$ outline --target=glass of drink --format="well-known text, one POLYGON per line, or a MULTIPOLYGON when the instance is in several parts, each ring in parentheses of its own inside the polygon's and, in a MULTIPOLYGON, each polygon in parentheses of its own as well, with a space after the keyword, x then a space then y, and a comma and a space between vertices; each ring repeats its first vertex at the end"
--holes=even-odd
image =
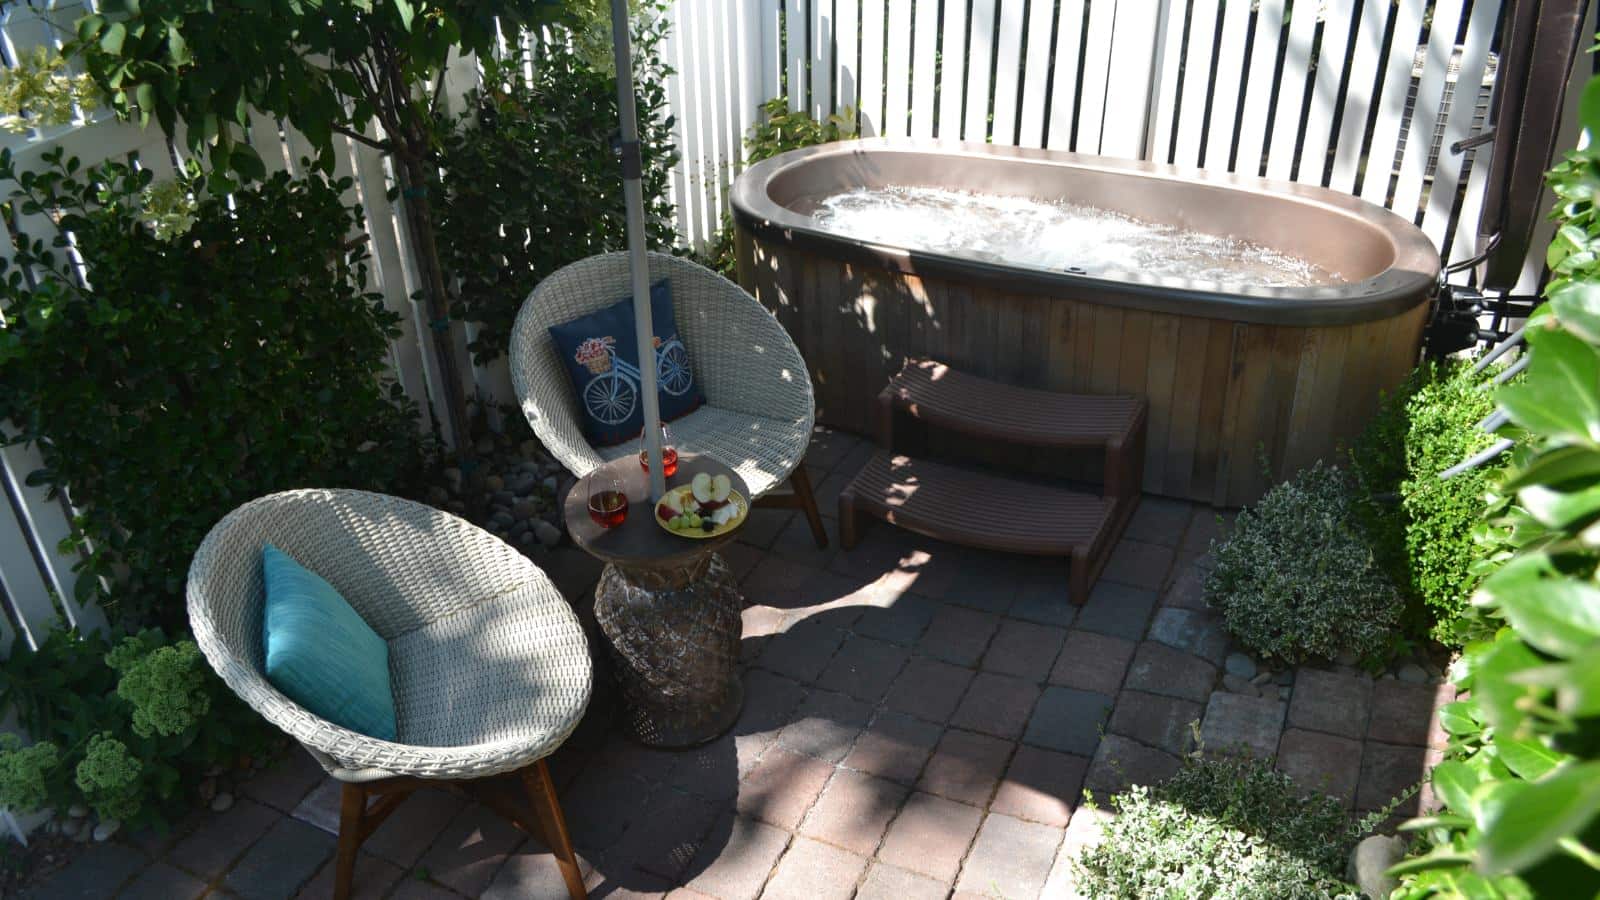
POLYGON ((585 478, 584 488, 587 493, 587 502, 589 515, 600 527, 608 529, 621 525, 626 519, 629 502, 620 480, 615 474, 605 474, 604 469, 598 469, 585 478))
MULTIPOLYGON (((672 445, 672 436, 667 424, 661 423, 661 439, 663 462, 663 476, 669 478, 675 475, 678 463, 678 452, 672 445)), ((649 461, 645 438, 642 434, 640 441, 639 459, 642 469, 649 472, 649 461)))

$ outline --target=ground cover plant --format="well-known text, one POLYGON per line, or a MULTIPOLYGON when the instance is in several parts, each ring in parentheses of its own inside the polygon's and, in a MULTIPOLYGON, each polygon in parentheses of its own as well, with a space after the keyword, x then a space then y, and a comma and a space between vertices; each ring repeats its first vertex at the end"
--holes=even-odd
POLYGON ((1401 596, 1374 556, 1358 516, 1352 485, 1344 470, 1318 463, 1272 488, 1254 506, 1240 512, 1228 539, 1214 549, 1215 565, 1204 584, 1207 601, 1222 612, 1227 628, 1249 650, 1283 664, 1294 664, 1312 658, 1331 659, 1349 650, 1368 662, 1382 662, 1392 651, 1402 605, 1401 596))
POLYGON ((1186 900, 1203 897, 1215 900, 1358 900, 1360 893, 1341 878, 1350 851, 1364 831, 1364 825, 1352 827, 1342 806, 1332 797, 1301 792, 1288 777, 1254 761, 1225 758, 1190 759, 1171 779, 1154 786, 1135 786, 1109 800, 1115 816, 1106 822, 1101 843, 1085 849, 1074 863, 1079 875, 1078 891, 1095 900, 1186 900))
MULTIPOLYGON (((441 194, 437 202, 440 258, 452 285, 458 316, 481 325, 470 349, 481 363, 505 354, 516 313, 538 282, 557 268, 590 255, 624 248, 626 242, 621 170, 611 145, 618 121, 616 80, 606 58, 586 51, 585 29, 551 28, 556 39, 541 44, 536 59, 529 49, 512 50, 506 58, 483 60, 483 85, 466 94, 463 113, 440 123, 441 194)), ((654 250, 670 246, 674 238, 672 205, 668 192, 671 169, 678 163, 667 106, 666 79, 671 72, 660 56, 659 6, 641 7, 633 22, 635 82, 640 132, 647 241, 654 250)))
POLYGON ((22 813, 50 807, 63 813, 75 806, 87 807, 104 823, 167 824, 192 801, 193 773, 226 771, 273 746, 274 738, 258 717, 233 696, 212 673, 193 640, 171 640, 154 628, 111 642, 99 634, 80 635, 58 628, 33 652, 18 642, 0 673, 0 706, 13 710, 34 743, 25 747, 15 735, 0 736, 0 805, 22 813))
MULTIPOLYGON (((1521 382, 1499 389, 1494 400, 1510 421, 1501 433, 1519 441, 1490 516, 1496 545, 1485 552, 1505 560, 1484 579, 1471 604, 1489 637, 1469 643, 1451 675, 1466 698, 1441 709, 1441 722, 1451 738, 1448 759, 1433 770, 1431 786, 1445 807, 1437 814, 1413 820, 1406 827, 1421 834, 1425 851, 1393 870, 1405 878, 1396 896, 1411 900, 1438 898, 1592 897, 1600 893, 1600 542, 1600 304, 1600 147, 1591 142, 1555 167, 1547 180, 1559 203, 1555 216, 1561 224, 1547 257, 1552 275, 1545 292, 1548 302, 1529 319, 1526 331, 1530 363, 1521 382)), ((1591 134, 1600 133, 1600 78, 1590 80, 1580 102, 1581 125, 1591 134)))

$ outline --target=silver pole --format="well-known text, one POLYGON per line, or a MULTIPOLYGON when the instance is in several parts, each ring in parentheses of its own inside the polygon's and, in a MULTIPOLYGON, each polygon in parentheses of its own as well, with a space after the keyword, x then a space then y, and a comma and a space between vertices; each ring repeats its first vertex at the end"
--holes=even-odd
POLYGON ((651 509, 666 491, 662 467, 661 427, 657 386, 657 368, 653 329, 642 188, 642 164, 638 141, 637 115, 631 65, 631 39, 627 0, 611 0, 612 29, 619 104, 628 248, 635 318, 644 420, 643 444, 648 454, 651 509))

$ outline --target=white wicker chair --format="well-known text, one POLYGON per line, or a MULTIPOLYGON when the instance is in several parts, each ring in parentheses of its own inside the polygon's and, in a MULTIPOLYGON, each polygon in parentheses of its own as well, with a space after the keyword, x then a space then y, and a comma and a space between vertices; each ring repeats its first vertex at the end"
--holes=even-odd
MULTIPOLYGON (((650 281, 669 278, 679 335, 689 354, 691 368, 707 399, 703 407, 669 424, 675 444, 681 451, 707 454, 737 470, 761 505, 803 509, 819 547, 827 542, 806 470, 801 464, 814 426, 814 396, 807 368, 794 343, 777 319, 739 286, 695 263, 670 255, 650 253, 650 281), (788 479, 792 492, 775 491, 788 479)), ((539 439, 567 469, 580 478, 603 462, 638 452, 637 440, 599 449, 590 445, 582 430, 578 400, 547 328, 613 304, 631 293, 628 254, 619 252, 594 256, 564 267, 541 281, 520 310, 511 339, 510 370, 521 408, 539 439)))
POLYGON ((258 498, 229 513, 209 533, 194 556, 187 582, 188 613, 198 645, 224 682, 256 711, 301 743, 343 786, 336 897, 348 897, 358 846, 408 793, 431 782, 457 783, 515 771, 528 792, 539 821, 524 822, 504 799, 483 798, 553 848, 573 898, 586 896, 545 760, 575 729, 591 696, 592 670, 586 639, 572 609, 542 570, 500 540, 453 515, 394 497, 353 490, 295 490, 258 498), (264 677, 262 548, 271 542, 329 581, 388 644, 398 729, 395 743, 346 730, 307 711, 274 688, 264 677))

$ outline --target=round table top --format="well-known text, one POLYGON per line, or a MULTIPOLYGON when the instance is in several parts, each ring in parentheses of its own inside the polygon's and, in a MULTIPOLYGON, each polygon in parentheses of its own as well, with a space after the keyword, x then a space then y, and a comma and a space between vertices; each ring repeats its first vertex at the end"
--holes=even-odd
MULTIPOLYGON (((626 568, 652 569, 686 566, 733 540, 744 524, 714 538, 694 539, 673 534, 654 522, 654 507, 649 498, 649 480, 635 453, 604 464, 596 473, 616 474, 629 501, 627 516, 622 525, 609 529, 601 528, 588 514, 587 486, 582 479, 569 491, 564 506, 565 525, 577 545, 600 560, 626 568)), ((733 489, 750 502, 749 487, 733 469, 711 457, 701 454, 680 453, 677 471, 665 481, 668 489, 690 483, 697 473, 726 474, 731 479, 733 489)))

